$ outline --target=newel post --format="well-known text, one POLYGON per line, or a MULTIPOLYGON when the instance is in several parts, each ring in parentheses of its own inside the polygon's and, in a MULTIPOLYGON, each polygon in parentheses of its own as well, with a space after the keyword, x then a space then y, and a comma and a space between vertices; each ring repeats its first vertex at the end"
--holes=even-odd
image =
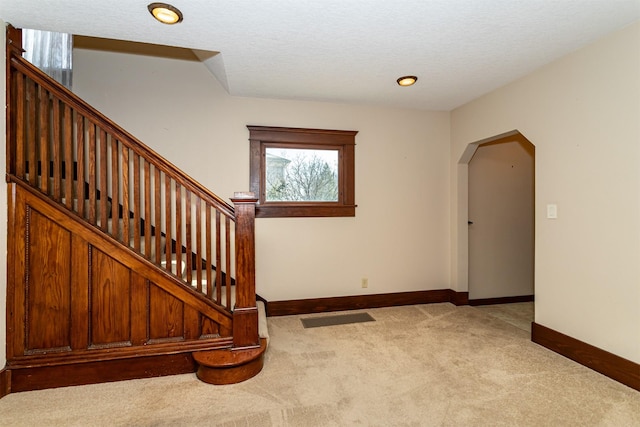
POLYGON ((256 303, 255 280, 255 216, 256 204, 258 200, 253 192, 236 192, 231 200, 234 204, 236 217, 235 232, 236 278, 236 301, 233 313, 233 344, 234 348, 252 347, 260 345, 258 331, 258 312, 256 303))

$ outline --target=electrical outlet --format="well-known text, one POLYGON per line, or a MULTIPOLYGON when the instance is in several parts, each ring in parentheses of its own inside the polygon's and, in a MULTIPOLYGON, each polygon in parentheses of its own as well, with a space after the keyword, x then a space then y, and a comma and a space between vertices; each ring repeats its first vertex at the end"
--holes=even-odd
POLYGON ((368 288, 368 278, 362 278, 361 281, 361 287, 364 288, 368 288))

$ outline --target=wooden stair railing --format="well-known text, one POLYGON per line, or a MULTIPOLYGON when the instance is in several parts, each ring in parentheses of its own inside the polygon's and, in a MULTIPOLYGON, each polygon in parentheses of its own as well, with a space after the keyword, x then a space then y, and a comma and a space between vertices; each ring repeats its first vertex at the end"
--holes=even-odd
MULTIPOLYGON (((162 272, 151 275, 157 279, 163 275, 171 278, 170 282, 185 289, 174 294, 186 291, 218 312, 216 316, 199 313, 203 317, 227 318, 231 327, 199 324, 201 335, 221 337, 213 348, 221 348, 230 341, 232 349, 256 349, 263 344, 258 337, 258 313, 255 294, 254 225, 256 199, 252 193, 236 193, 233 207, 181 171, 102 114, 21 57, 20 30, 9 29, 7 51, 7 181, 19 191, 26 185, 51 204, 67 212, 74 223, 61 228, 73 230, 77 222, 84 223, 87 230, 104 235, 122 249, 135 253, 142 263, 162 272)), ((10 233, 10 244, 21 244, 18 237, 10 233)), ((28 293, 28 271, 23 288, 18 291, 28 293)), ((31 202, 25 202, 26 219, 31 202)), ((41 203, 27 195, 23 199, 41 203)), ((15 259, 29 254, 25 255, 17 251, 15 259)), ((27 230, 25 237, 28 246, 29 234, 27 230)), ((16 294, 15 286, 9 293, 16 294)))

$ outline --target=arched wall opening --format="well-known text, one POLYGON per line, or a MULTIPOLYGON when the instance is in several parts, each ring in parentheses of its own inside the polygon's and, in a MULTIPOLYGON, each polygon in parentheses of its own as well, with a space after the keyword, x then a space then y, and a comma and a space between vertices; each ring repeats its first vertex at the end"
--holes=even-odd
POLYGON ((465 286, 469 293, 469 303, 475 305, 529 301, 533 300, 535 227, 535 146, 523 135, 515 130, 468 144, 458 163, 458 266, 459 290, 465 286))

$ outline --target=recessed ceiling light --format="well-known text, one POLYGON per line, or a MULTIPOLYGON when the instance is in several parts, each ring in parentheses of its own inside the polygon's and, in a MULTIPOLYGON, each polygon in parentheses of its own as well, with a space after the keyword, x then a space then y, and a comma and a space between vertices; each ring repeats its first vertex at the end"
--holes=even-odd
POLYGON ((414 84, 415 84, 418 78, 415 76, 404 76, 397 79, 397 81, 398 85, 403 86, 410 86, 414 84))
POLYGON ((155 19, 162 23, 172 25, 181 22, 183 19, 183 15, 178 9, 171 5, 164 3, 152 3, 147 6, 149 11, 153 15, 155 19))

